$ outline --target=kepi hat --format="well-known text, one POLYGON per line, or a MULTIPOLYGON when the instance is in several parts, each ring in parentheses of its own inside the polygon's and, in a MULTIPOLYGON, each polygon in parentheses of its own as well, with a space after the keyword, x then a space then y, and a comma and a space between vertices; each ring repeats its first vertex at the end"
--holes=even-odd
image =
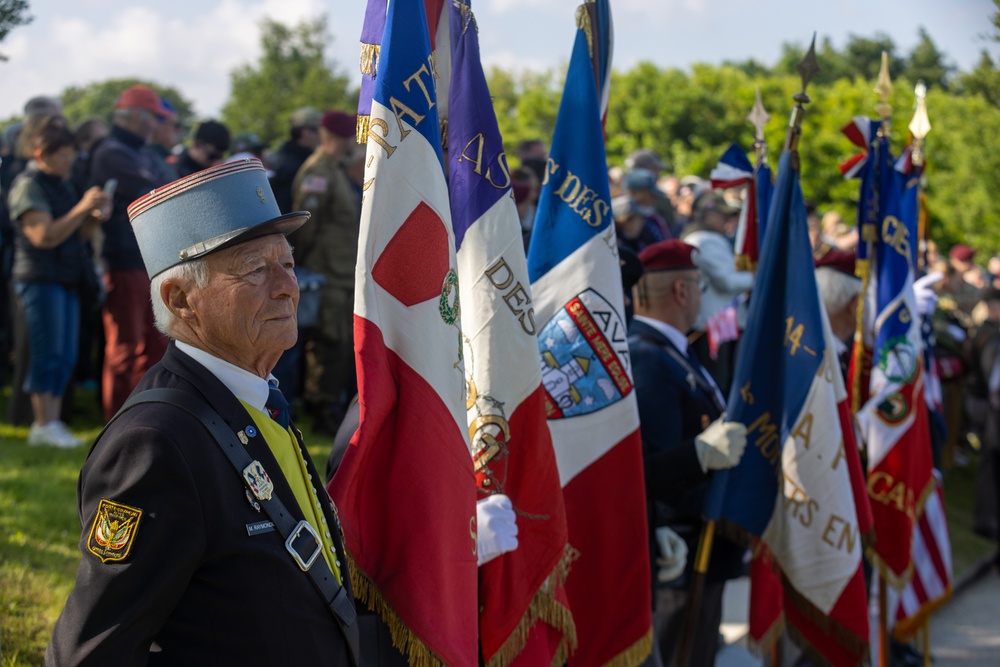
POLYGON ((281 214, 266 176, 266 172, 259 158, 225 163, 200 171, 156 189, 133 202, 127 210, 148 274, 150 278, 176 265, 255 238, 278 233, 286 235, 299 228, 311 215, 305 211, 281 214))

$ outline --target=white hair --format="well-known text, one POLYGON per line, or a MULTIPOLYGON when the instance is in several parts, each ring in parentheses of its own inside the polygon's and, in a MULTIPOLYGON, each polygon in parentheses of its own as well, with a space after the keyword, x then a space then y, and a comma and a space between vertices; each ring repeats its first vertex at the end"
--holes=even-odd
POLYGON ((178 319, 162 299, 160 290, 163 283, 169 279, 184 282, 193 282, 198 288, 204 288, 208 283, 210 277, 207 262, 202 258, 198 258, 175 265, 158 274, 151 280, 150 295, 156 329, 169 337, 178 319))
POLYGON ((820 296, 828 313, 832 315, 838 313, 849 304, 852 299, 860 293, 862 285, 862 280, 838 270, 828 267, 820 267, 815 270, 816 279, 819 290, 820 296))

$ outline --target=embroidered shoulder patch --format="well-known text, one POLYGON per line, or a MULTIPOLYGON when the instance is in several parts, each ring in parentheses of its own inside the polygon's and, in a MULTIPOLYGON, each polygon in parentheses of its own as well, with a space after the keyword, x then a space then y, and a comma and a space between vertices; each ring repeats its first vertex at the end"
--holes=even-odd
POLYGON ((143 511, 140 509, 131 507, 105 499, 101 498, 88 539, 87 549, 104 563, 124 560, 128 555, 132 546, 143 511))

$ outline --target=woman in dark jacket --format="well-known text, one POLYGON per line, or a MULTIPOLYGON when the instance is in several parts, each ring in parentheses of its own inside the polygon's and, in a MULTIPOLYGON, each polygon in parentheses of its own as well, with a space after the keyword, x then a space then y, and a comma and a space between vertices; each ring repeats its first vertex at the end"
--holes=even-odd
POLYGON ((76 154, 75 138, 62 116, 49 116, 32 123, 22 144, 32 161, 12 186, 8 200, 11 219, 16 228, 13 280, 16 294, 24 309, 31 352, 24 390, 30 394, 34 420, 28 438, 29 444, 74 447, 82 444, 59 419, 62 398, 77 357, 80 310, 78 291, 91 267, 84 243, 110 211, 110 200, 100 188, 92 187, 79 197, 69 182, 76 154))

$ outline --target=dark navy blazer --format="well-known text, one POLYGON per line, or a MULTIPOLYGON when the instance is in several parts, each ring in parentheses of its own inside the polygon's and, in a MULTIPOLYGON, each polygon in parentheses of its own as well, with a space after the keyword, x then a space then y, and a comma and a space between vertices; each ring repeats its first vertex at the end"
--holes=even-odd
MULTIPOLYGON (((683 366, 673 355, 684 356, 661 332, 638 320, 633 320, 629 329, 629 346, 635 390, 639 410, 650 529, 650 543, 653 577, 658 569, 655 563, 658 549, 655 538, 655 528, 666 525, 678 532, 687 542, 689 550, 685 576, 670 583, 675 587, 686 586, 690 576, 703 522, 702 511, 709 486, 710 474, 701 469, 693 439, 721 414, 705 378, 693 376, 699 371, 683 366)), ((707 581, 719 581, 739 576, 743 549, 717 535, 707 577, 707 581)))
MULTIPOLYGON (((252 507, 244 481, 200 422, 179 407, 159 403, 136 406, 114 422, 97 442, 82 469, 78 486, 82 557, 74 588, 58 621, 46 655, 47 665, 352 665, 346 638, 315 586, 289 555, 278 532, 260 528, 269 518, 252 507), (143 511, 126 559, 103 563, 87 549, 90 530, 102 498, 143 511)), ((171 343, 163 360, 149 371, 137 388, 172 387, 203 397, 234 430, 249 435, 246 450, 265 468, 286 508, 299 521, 302 513, 264 438, 249 426, 254 423, 238 399, 210 372, 171 343)), ((343 547, 332 502, 323 502, 323 513, 334 540, 348 587, 343 547)), ((323 481, 307 457, 307 468, 321 497, 325 497, 323 481)))

